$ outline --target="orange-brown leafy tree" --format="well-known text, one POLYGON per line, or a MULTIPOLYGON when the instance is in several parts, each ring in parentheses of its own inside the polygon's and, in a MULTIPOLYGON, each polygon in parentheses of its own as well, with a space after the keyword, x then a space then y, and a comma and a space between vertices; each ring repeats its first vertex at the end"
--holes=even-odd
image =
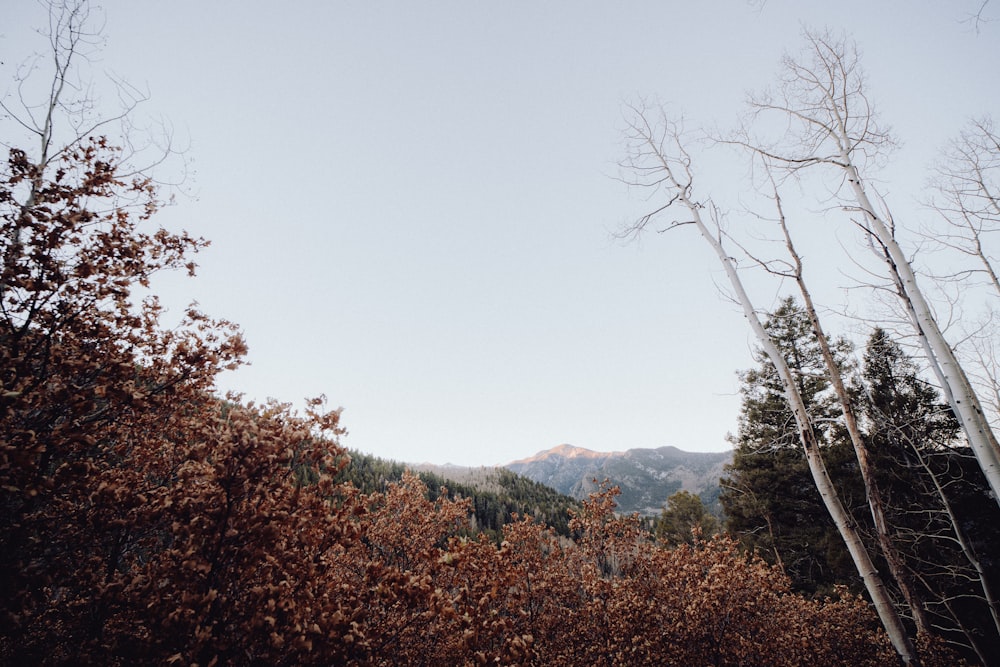
POLYGON ((354 528, 329 507, 330 481, 324 478, 337 452, 338 412, 324 413, 316 403, 303 418, 278 405, 248 406, 214 396, 216 375, 238 364, 246 348, 235 326, 190 309, 175 328, 161 326, 162 309, 154 297, 137 304, 134 294, 159 270, 194 268, 191 257, 205 242, 151 225, 158 204, 155 183, 99 132, 112 129, 106 122, 83 117, 91 106, 63 96, 73 91, 73 65, 89 42, 87 2, 53 3, 50 40, 54 69, 48 98, 18 116, 6 104, 4 110, 28 130, 33 146, 10 149, 0 181, 0 262, 0 661, 12 664, 150 662, 270 661, 308 650, 317 606, 312 601, 332 543, 354 528), (317 483, 304 490, 297 480, 310 468, 317 483))
POLYGON ((304 592, 296 604, 305 608, 328 544, 351 526, 330 511, 322 468, 340 450, 321 433, 336 437, 338 413, 313 412, 298 418, 281 405, 243 406, 212 395, 216 374, 238 363, 245 347, 236 329, 190 309, 178 328, 159 327, 160 307, 154 299, 135 307, 130 295, 160 269, 184 266, 201 243, 182 234, 143 231, 155 209, 155 189, 146 178, 125 180, 118 175, 120 152, 97 137, 82 139, 46 165, 31 161, 23 151, 12 150, 0 195, 4 225, 0 325, 1 443, 0 448, 0 590, 3 637, 0 653, 8 662, 103 662, 111 655, 157 661, 173 654, 198 662, 243 651, 242 633, 251 630, 273 636, 275 646, 309 641, 305 610, 290 615, 277 608, 265 621, 261 611, 294 598, 294 586, 304 592), (320 482, 304 491, 296 481, 296 468, 314 468, 320 482))

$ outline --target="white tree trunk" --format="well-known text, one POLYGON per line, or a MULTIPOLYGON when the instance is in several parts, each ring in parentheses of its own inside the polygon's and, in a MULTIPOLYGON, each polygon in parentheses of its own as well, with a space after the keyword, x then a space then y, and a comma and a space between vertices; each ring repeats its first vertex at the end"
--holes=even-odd
POLYGON ((931 309, 918 284, 913 269, 888 226, 876 212, 864 189, 860 176, 847 151, 843 151, 841 168, 845 171, 857 203, 873 233, 884 247, 899 278, 899 283, 913 310, 917 332, 933 355, 931 362, 940 368, 939 377, 946 386, 946 393, 968 439, 970 445, 989 484, 996 502, 1000 503, 1000 448, 977 396, 953 350, 941 331, 931 309))
POLYGON ((826 468, 806 406, 797 388, 794 376, 786 361, 768 334, 756 312, 731 259, 720 240, 703 222, 698 205, 682 194, 679 199, 692 213, 694 223, 702 236, 712 247, 723 266, 733 290, 756 337, 781 377, 786 399, 793 412, 811 475, 826 507, 846 545, 858 572, 862 578, 880 619, 896 650, 907 665, 919 665, 919 660, 915 648, 859 535, 854 521, 841 502, 826 468))
POLYGON ((846 388, 843 378, 824 331, 809 290, 804 279, 801 257, 796 250, 787 226, 780 197, 775 189, 775 201, 778 212, 778 219, 792 263, 791 274, 799 288, 812 330, 817 339, 831 384, 838 398, 865 488, 865 494, 871 513, 879 546, 888 565, 892 578, 896 581, 914 620, 918 633, 929 633, 931 629, 921 596, 913 584, 901 555, 892 538, 890 528, 885 516, 885 503, 870 458, 867 443, 858 425, 852 400, 846 388))
POLYGON ((826 469, 814 429, 804 401, 796 386, 795 379, 787 363, 762 324, 737 272, 733 258, 728 255, 721 241, 722 234, 717 219, 713 219, 715 234, 702 218, 703 205, 691 199, 692 178, 690 157, 679 141, 679 129, 662 114, 660 127, 651 124, 643 108, 633 108, 635 117, 630 126, 635 145, 629 157, 622 165, 633 173, 632 185, 664 190, 670 199, 657 210, 642 217, 623 233, 627 235, 639 233, 661 212, 679 203, 691 213, 692 220, 672 222, 668 228, 690 224, 695 225, 701 235, 711 246, 725 271, 734 293, 757 339, 780 375, 787 402, 794 414, 800 438, 813 481, 846 546, 871 598, 881 622, 895 649, 906 664, 919 666, 919 659, 914 646, 858 533, 854 520, 844 507, 826 469), (685 182, 678 179, 675 169, 684 172, 685 182))

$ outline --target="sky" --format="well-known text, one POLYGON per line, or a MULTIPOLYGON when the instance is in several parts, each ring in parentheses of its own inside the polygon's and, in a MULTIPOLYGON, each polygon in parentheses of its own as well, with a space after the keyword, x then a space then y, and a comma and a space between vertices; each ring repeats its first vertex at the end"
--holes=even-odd
MULTIPOLYGON (((187 173, 173 205, 158 212, 155 222, 212 240, 198 258, 198 277, 160 276, 154 287, 175 314, 192 300, 211 315, 240 323, 249 345, 248 366, 220 378, 220 387, 259 401, 271 397, 297 404, 321 393, 342 410, 346 447, 401 461, 485 465, 505 463, 563 443, 604 451, 672 445, 691 451, 724 451, 740 410, 738 370, 752 366, 753 341, 741 313, 716 287, 723 276, 708 248, 686 229, 623 243, 613 233, 655 204, 617 180, 623 151, 623 102, 656 99, 689 127, 730 128, 742 114, 746 93, 773 82, 782 54, 800 52, 802 26, 845 31, 859 43, 872 94, 902 144, 882 177, 895 204, 919 218, 918 200, 935 153, 972 116, 1000 112, 1000 5, 987 3, 979 30, 964 20, 982 6, 982 0, 646 2, 443 2, 195 0, 100 2, 106 41, 88 65, 100 105, 116 110, 109 74, 149 91, 150 99, 136 111, 137 125, 166 122, 184 156, 157 172, 165 180, 187 173)), ((0 7, 0 92, 11 93, 13 68, 47 45, 33 30, 47 21, 41 5, 25 0, 0 7)), ((749 189, 744 162, 731 152, 713 150, 701 160, 704 191, 736 208, 749 189)), ((823 257, 829 244, 857 243, 849 232, 803 238, 806 252, 823 257)), ((834 304, 845 292, 835 261, 826 267, 824 298, 834 304)), ((760 306, 773 305, 783 288, 763 279, 754 285, 760 306)))

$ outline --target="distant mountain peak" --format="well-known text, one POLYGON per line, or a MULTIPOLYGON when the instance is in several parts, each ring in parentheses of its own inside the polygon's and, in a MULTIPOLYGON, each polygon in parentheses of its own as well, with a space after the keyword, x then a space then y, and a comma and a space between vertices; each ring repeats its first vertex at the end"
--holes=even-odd
POLYGON ((616 456, 620 456, 625 452, 599 452, 585 448, 567 444, 561 444, 549 449, 541 451, 533 456, 515 461, 508 465, 533 463, 550 459, 554 457, 595 459, 616 456))

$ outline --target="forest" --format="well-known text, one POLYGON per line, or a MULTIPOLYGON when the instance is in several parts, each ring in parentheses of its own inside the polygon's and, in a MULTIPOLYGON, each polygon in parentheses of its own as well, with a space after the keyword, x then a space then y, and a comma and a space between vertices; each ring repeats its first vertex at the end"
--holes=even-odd
MULTIPOLYGON (((84 87, 68 85, 89 34, 87 1, 52 3, 51 78, 43 105, 20 109, 5 99, 2 110, 28 131, 33 143, 10 147, 0 179, 0 254, 0 663, 12 665, 476 665, 917 665, 1000 664, 1000 506, 1000 451, 994 430, 1000 403, 991 324, 971 324, 960 345, 950 340, 925 287, 929 280, 897 240, 897 222, 865 172, 891 140, 871 106, 857 53, 847 37, 806 31, 802 56, 785 60, 777 88, 752 96, 746 125, 724 140, 754 160, 769 213, 758 217, 778 238, 781 256, 763 256, 725 223, 726 214, 695 186, 695 154, 664 108, 632 104, 624 180, 652 191, 655 209, 621 234, 693 228, 714 251, 758 344, 755 367, 741 372, 742 404, 733 462, 722 482, 723 521, 706 514, 696 496, 677 494, 654 523, 616 512, 616 489, 607 484, 581 504, 515 477, 500 475, 491 491, 416 473, 343 447, 341 411, 317 396, 300 410, 276 401, 257 403, 218 390, 219 375, 244 363, 247 349, 239 326, 189 307, 179 323, 167 325, 152 280, 163 271, 196 272, 195 257, 208 241, 156 226, 162 188, 134 149, 134 138, 115 133, 123 116, 95 117, 84 87), (863 234, 877 270, 871 288, 891 297, 894 317, 868 323, 863 349, 824 331, 825 312, 813 302, 781 191, 816 172, 830 172, 847 221, 863 234), (743 283, 745 267, 795 288, 769 310, 755 305, 743 283), (756 129, 753 121, 773 114, 785 120, 756 129)), ((972 122, 939 165, 935 203, 948 232, 937 235, 968 264, 947 279, 991 313, 1000 290, 988 236, 1000 222, 1000 136, 986 117, 972 122)))
MULTIPOLYGON (((466 531, 468 537, 476 537, 481 534, 499 543, 502 539, 502 528, 517 517, 531 517, 559 535, 568 536, 571 513, 579 510, 579 503, 571 497, 565 496, 546 486, 503 468, 484 468, 463 483, 430 471, 418 470, 413 473, 425 487, 428 499, 434 501, 442 494, 450 500, 467 499, 470 505, 469 525, 466 531)), ((363 493, 383 491, 392 483, 400 482, 409 470, 406 464, 386 460, 351 449, 347 454, 346 464, 333 479, 338 483, 350 483, 363 493)))

